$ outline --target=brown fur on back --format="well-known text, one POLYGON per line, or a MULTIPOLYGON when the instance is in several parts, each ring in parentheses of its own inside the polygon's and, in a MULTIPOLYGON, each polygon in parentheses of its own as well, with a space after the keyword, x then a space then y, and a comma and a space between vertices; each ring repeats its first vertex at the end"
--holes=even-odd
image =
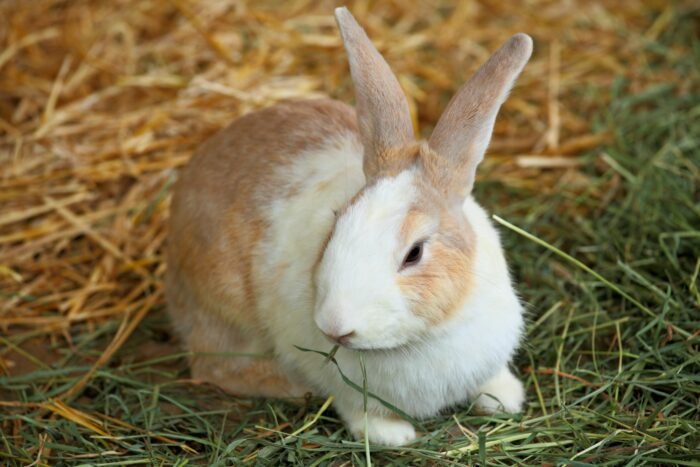
MULTIPOLYGON (((322 146, 326 140, 342 133, 357 132, 355 113, 351 107, 336 101, 322 99, 284 103, 243 116, 203 144, 180 174, 172 199, 167 254, 166 293, 169 311, 176 327, 188 350, 196 352, 267 352, 271 350, 255 310, 256 303, 253 280, 254 254, 266 230, 265 211, 271 201, 288 196, 294 189, 278 179, 281 169, 290 164, 305 151, 322 146)), ((228 368, 228 373, 240 371, 244 362, 223 361, 195 358, 192 362, 194 376, 209 380, 219 380, 212 372, 215 367, 228 368)), ((272 378, 268 370, 266 378, 272 378)))

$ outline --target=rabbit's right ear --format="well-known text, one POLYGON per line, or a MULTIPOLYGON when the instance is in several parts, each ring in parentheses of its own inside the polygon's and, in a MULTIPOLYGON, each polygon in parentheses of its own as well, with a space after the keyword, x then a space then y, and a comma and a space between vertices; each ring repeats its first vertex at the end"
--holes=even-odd
POLYGON ((408 102, 397 80, 387 63, 373 45, 362 28, 346 8, 342 7, 335 10, 335 16, 349 60, 352 79, 355 89, 357 117, 364 150, 363 170, 368 181, 392 170, 399 161, 395 160, 396 152, 392 150, 415 142, 408 102))
POLYGON ((461 203, 473 187, 476 169, 483 158, 490 140, 497 113, 516 79, 531 56, 532 50, 532 39, 525 34, 520 33, 513 36, 483 64, 473 77, 455 94, 437 124, 429 141, 430 148, 437 154, 430 168, 434 184, 444 190, 449 198, 456 203, 461 203))

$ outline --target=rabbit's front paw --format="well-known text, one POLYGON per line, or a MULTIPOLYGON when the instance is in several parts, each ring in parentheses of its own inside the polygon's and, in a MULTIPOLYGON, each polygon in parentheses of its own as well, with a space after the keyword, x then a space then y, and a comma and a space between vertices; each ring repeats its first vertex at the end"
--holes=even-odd
MULTIPOLYGON (((414 440, 416 436, 415 430, 412 424, 406 421, 397 418, 367 414, 367 432, 369 441, 373 444, 389 446, 399 446, 407 444, 414 440)), ((356 413, 345 414, 344 418, 350 431, 356 439, 363 440, 365 431, 365 414, 361 412, 356 413)))
POLYGON ((491 414, 497 412, 516 413, 521 410, 524 400, 524 391, 522 383, 512 374, 508 368, 504 368, 479 389, 479 395, 475 401, 475 406, 476 410, 482 413, 491 414))

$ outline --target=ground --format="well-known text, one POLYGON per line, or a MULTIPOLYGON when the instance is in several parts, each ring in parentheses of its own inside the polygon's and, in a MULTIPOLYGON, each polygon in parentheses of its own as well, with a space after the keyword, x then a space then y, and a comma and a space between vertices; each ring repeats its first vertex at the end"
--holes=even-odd
POLYGON ((415 123, 425 136, 454 90, 503 39, 521 30, 535 37, 535 54, 501 113, 475 196, 494 213, 528 317, 526 336, 512 368, 525 385, 527 404, 520 415, 481 416, 464 405, 418 425, 419 439, 408 447, 390 449, 354 442, 324 399, 297 402, 235 398, 190 379, 185 358, 171 333, 162 298, 164 227, 172 182, 196 145, 237 116, 285 98, 327 95, 352 103, 348 71, 331 15, 333 2, 238 2, 9 0, 0 4, 0 404, 0 465, 240 465, 467 465, 700 465, 700 253, 700 12, 693 2, 528 2, 515 9, 500 2, 353 2, 348 4, 391 63, 409 97, 415 123))

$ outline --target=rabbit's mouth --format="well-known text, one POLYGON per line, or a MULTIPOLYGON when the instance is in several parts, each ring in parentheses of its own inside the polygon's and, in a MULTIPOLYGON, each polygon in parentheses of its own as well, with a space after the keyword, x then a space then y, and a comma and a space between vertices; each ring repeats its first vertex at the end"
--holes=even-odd
POLYGON ((404 341, 392 343, 392 342, 386 343, 388 342, 375 343, 373 342, 351 341, 340 346, 349 350, 364 353, 385 353, 397 351, 411 347, 411 342, 406 342, 404 341))

